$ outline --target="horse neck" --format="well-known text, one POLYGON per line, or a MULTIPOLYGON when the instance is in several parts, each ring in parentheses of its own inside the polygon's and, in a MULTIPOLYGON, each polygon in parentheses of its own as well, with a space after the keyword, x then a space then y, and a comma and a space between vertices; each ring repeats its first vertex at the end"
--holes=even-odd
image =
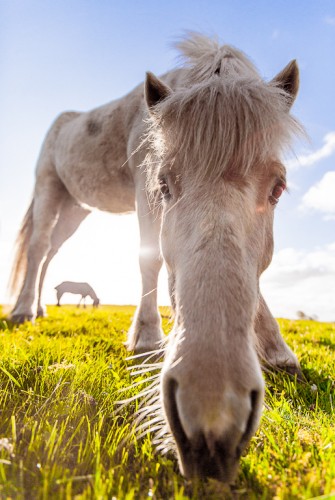
POLYGON ((92 299, 93 300, 97 300, 98 298, 96 294, 93 290, 94 289, 92 289, 89 294, 89 295, 92 299))

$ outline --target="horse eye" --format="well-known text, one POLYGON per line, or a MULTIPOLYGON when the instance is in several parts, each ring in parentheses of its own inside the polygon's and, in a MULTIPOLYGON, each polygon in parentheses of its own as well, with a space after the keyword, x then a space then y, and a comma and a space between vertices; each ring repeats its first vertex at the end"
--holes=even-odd
POLYGON ((274 187, 271 194, 269 198, 269 200, 272 205, 276 205, 279 201, 279 199, 283 192, 285 191, 286 187, 284 183, 282 182, 278 182, 274 187))
POLYGON ((164 200, 168 201, 171 197, 170 191, 168 185, 166 177, 161 177, 159 180, 160 191, 164 200))

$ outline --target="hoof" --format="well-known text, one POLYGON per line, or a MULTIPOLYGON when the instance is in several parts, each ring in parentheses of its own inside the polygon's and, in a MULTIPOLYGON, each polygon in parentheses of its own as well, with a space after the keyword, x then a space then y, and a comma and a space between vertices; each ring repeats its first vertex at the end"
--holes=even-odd
POLYGON ((149 353, 162 350, 161 347, 162 340, 160 340, 155 343, 143 343, 139 341, 137 343, 135 346, 130 344, 126 341, 126 346, 128 351, 132 352, 137 355, 149 353))
POLYGON ((130 349, 127 343, 125 343, 126 348, 130 353, 129 359, 136 358, 136 363, 145 365, 147 363, 153 364, 162 362, 164 357, 165 349, 161 347, 161 343, 153 348, 145 348, 144 346, 140 347, 136 347, 135 349, 130 349))
POLYGON ((289 365, 291 366, 286 366, 278 367, 278 370, 283 371, 288 374, 292 376, 297 378, 297 381, 302 382, 306 381, 304 376, 302 372, 300 367, 295 365, 289 365))
POLYGON ((147 349, 143 347, 141 347, 137 348, 133 351, 135 355, 140 356, 144 363, 146 359, 150 357, 151 362, 157 362, 162 358, 164 354, 164 350, 159 346, 154 347, 156 348, 147 349))
POLYGON ((304 376, 299 365, 274 365, 267 362, 263 365, 263 370, 268 371, 270 371, 274 373, 285 373, 293 377, 296 377, 298 382, 304 382, 306 381, 304 376))
POLYGON ((130 329, 128 333, 128 338, 126 344, 127 349, 135 354, 142 354, 147 353, 161 349, 163 339, 165 338, 163 332, 160 327, 160 325, 149 326, 142 323, 138 324, 135 323, 130 329))
POLYGON ((47 316, 46 310, 42 308, 37 310, 37 316, 35 317, 39 318, 42 318, 47 316))
POLYGON ((32 322, 34 318, 33 315, 23 314, 12 314, 10 317, 11 321, 14 323, 18 324, 22 324, 28 321, 30 321, 32 322))

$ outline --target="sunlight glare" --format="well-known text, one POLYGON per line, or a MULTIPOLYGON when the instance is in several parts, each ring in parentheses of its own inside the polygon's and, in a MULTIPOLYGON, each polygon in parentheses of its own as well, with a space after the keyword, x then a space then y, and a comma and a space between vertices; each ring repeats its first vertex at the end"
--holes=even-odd
MULTIPOLYGON (((139 229, 136 215, 114 215, 94 210, 82 224, 77 231, 63 246, 50 265, 45 283, 43 300, 48 304, 53 304, 56 300, 56 295, 54 287, 64 281, 88 282, 96 292, 102 304, 138 304, 140 299, 142 290, 139 266, 139 229)), ((160 274, 158 293, 159 304, 164 305, 169 304, 166 270, 164 268, 160 274)), ((63 299, 65 303, 77 303, 79 300, 77 296, 66 294, 63 299)), ((142 250, 148 255, 152 251, 150 247, 146 247, 142 250)))

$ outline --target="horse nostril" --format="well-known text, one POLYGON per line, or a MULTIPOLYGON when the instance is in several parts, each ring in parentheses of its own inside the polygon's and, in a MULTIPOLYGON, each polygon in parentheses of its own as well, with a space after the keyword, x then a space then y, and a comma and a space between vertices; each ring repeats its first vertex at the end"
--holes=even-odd
POLYGON ((257 404, 257 403, 259 396, 259 392, 256 390, 252 390, 250 394, 251 406, 251 412, 253 412, 254 411, 257 404))
POLYGON ((171 378, 172 379, 169 379, 166 385, 167 389, 166 391, 169 404, 170 412, 172 417, 178 414, 177 406, 176 401, 176 393, 178 385, 177 381, 175 379, 171 378))
POLYGON ((171 378, 165 382, 165 387, 167 399, 166 403, 164 405, 167 418, 171 431, 174 436, 177 443, 181 446, 185 448, 189 447, 188 439, 184 431, 180 418, 176 399, 176 395, 178 387, 178 383, 175 379, 171 378))
POLYGON ((257 419, 259 402, 261 397, 261 393, 256 390, 252 390, 250 394, 251 410, 248 419, 245 431, 243 435, 239 445, 237 446, 236 453, 237 458, 241 458, 240 457, 244 449, 245 448, 254 432, 255 424, 257 419))

